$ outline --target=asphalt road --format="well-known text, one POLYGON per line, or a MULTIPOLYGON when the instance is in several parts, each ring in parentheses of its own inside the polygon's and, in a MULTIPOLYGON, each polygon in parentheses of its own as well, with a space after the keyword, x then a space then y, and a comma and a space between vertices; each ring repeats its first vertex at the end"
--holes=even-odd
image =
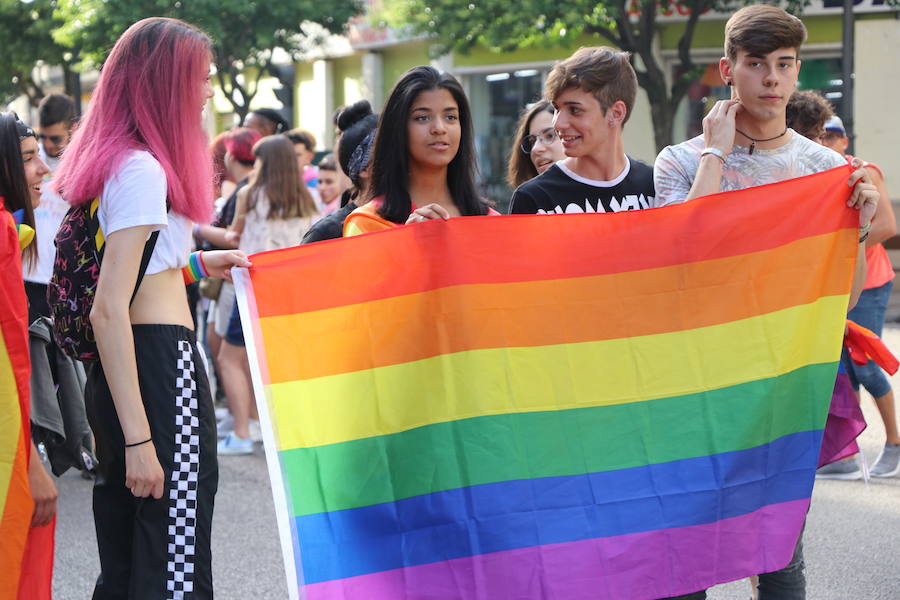
MULTIPOLYGON (((820 481, 816 484, 805 535, 805 549, 809 600, 900 600, 900 477, 863 482, 820 481)), ((264 599, 280 600, 287 597, 283 568, 266 465, 261 447, 257 446, 255 455, 242 457, 221 457, 220 462, 220 484, 213 526, 213 567, 217 598, 224 600, 264 599)), ((55 600, 84 600, 90 598, 94 580, 99 570, 91 509, 91 483, 70 472, 59 480, 60 493, 54 585, 55 600)), ((869 426, 859 440, 870 465, 876 459, 884 440, 883 427, 871 399, 865 398, 863 405, 869 426)), ((708 596, 713 600, 747 600, 750 596, 749 583, 745 580, 715 587, 708 596)), ((885 331, 885 341, 900 356, 900 327, 894 325, 885 331)), ((900 391, 899 375, 893 378, 894 387, 900 391)))

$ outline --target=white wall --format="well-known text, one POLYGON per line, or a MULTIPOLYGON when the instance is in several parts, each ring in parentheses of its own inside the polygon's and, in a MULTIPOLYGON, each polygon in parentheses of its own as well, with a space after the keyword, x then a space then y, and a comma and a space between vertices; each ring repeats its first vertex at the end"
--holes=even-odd
POLYGON ((900 21, 892 19, 857 21, 855 29, 856 38, 854 112, 856 138, 855 143, 855 154, 881 167, 885 174, 889 193, 895 202, 900 201, 900 159, 897 154, 900 149, 900 49, 900 21))

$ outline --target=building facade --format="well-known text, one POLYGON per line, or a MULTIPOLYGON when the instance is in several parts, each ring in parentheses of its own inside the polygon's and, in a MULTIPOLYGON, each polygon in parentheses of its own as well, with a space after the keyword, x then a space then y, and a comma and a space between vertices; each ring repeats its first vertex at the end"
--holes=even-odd
MULTIPOLYGON (((485 192, 499 202, 510 196, 504 180, 511 141, 520 110, 540 97, 544 81, 554 62, 569 55, 580 46, 606 44, 602 38, 585 36, 567 41, 554 48, 531 48, 500 54, 479 47, 467 54, 453 54, 434 59, 427 39, 401 39, 391 30, 370 28, 363 21, 352 27, 346 44, 337 52, 296 65, 294 124, 314 132, 324 149, 332 146, 334 135, 331 117, 336 108, 367 98, 377 110, 399 76, 414 65, 431 64, 456 76, 464 85, 472 105, 479 162, 485 192)), ((894 106, 900 90, 900 53, 889 50, 900 47, 900 23, 897 11, 876 0, 859 0, 855 9, 855 72, 854 117, 857 154, 881 165, 890 181, 900 181, 900 163, 894 159, 894 143, 900 133, 894 106)), ((819 0, 806 8, 803 19, 809 31, 808 43, 803 47, 800 88, 821 91, 841 111, 842 94, 841 59, 843 54, 841 2, 819 0)), ((673 139, 678 142, 700 133, 704 110, 718 99, 730 97, 730 90, 719 80, 717 62, 722 55, 724 23, 729 14, 709 14, 699 21, 691 48, 694 61, 706 67, 677 111, 673 139)), ((625 148, 631 156, 652 163, 657 152, 646 94, 639 89, 636 105, 625 130, 625 148)), ((667 73, 673 74, 677 64, 677 44, 686 24, 677 4, 670 14, 658 17, 657 53, 667 73)), ((900 182, 890 191, 895 199, 900 199, 900 182)))

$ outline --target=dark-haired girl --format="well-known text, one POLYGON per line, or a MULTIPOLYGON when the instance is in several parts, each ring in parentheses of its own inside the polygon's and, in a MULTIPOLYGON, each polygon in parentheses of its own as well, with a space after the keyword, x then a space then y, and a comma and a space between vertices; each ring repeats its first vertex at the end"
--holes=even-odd
MULTIPOLYGON (((2 268, 12 270, 5 279, 0 304, 4 307, 18 307, 22 311, 8 310, 1 315, 0 338, 0 361, 6 361, 6 374, 13 380, 13 370, 28 379, 27 325, 28 321, 24 283, 20 277, 22 271, 17 249, 26 264, 37 259, 34 226, 33 210, 40 202, 42 180, 49 170, 40 157, 35 132, 12 113, 0 113, 0 228, 13 226, 4 210, 13 215, 18 235, 19 248, 4 246, 2 268), (9 355, 7 350, 17 352, 18 356, 9 355)), ((57 489, 28 433, 30 398, 26 396, 17 398, 4 395, 0 407, 0 417, 5 425, 0 435, 6 440, 14 440, 12 444, 0 444, 0 465, 9 466, 16 462, 19 446, 15 440, 19 434, 25 443, 22 447, 28 454, 28 489, 34 504, 30 515, 7 511, 2 543, 6 543, 7 556, 21 555, 21 565, 6 565, 12 570, 4 575, 5 582, 0 585, 0 596, 41 599, 50 598, 53 557, 53 519, 56 512, 57 489), (25 533, 22 526, 26 525, 29 518, 31 528, 25 533)), ((8 231, 2 231, 4 242, 15 236, 8 231)), ((14 381, 2 381, 14 389, 18 387, 14 381)), ((11 489, 22 484, 11 482, 11 489)), ((0 379, 7 379, 0 371, 0 379)), ((10 499, 15 495, 10 489, 10 499)))
POLYGON ((408 223, 462 216, 485 215, 492 212, 477 192, 475 183, 476 167, 471 112, 464 91, 456 79, 429 66, 418 66, 404 74, 391 92, 378 125, 366 197, 370 202, 350 214, 344 225, 344 236, 348 236, 377 231, 408 223))

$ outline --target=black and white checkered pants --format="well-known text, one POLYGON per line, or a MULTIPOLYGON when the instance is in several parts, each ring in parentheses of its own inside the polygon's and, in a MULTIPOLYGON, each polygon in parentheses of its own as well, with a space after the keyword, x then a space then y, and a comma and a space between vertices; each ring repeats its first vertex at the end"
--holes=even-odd
POLYGON ((210 531, 218 474, 214 412, 204 367, 196 348, 193 332, 179 325, 134 325, 133 329, 140 387, 156 451, 165 475, 166 486, 162 499, 135 498, 125 486, 124 440, 102 366, 96 364, 89 376, 86 395, 89 420, 96 436, 99 467, 94 490, 94 512, 101 567, 93 598, 97 600, 116 599, 207 599, 213 597, 210 552, 210 531))

